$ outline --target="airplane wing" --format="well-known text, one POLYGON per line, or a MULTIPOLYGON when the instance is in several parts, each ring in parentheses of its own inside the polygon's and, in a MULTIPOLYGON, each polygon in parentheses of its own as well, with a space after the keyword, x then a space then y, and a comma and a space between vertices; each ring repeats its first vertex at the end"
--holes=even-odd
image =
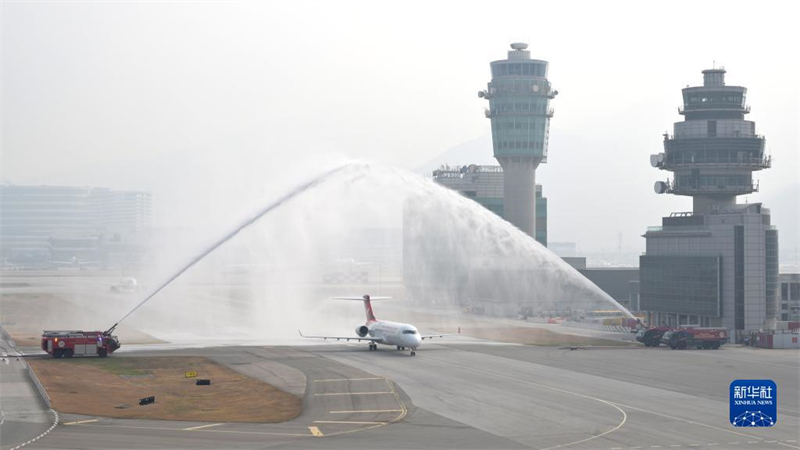
POLYGON ((430 335, 422 335, 421 338, 423 340, 427 339, 440 338, 452 336, 460 336, 461 332, 460 326, 457 333, 446 334, 430 335))
POLYGON ((304 335, 298 330, 301 337, 310 339, 337 340, 337 341, 344 340, 348 341, 352 340, 359 341, 369 341, 379 343, 383 342, 383 338, 367 337, 349 336, 345 337, 339 336, 308 336, 304 335))

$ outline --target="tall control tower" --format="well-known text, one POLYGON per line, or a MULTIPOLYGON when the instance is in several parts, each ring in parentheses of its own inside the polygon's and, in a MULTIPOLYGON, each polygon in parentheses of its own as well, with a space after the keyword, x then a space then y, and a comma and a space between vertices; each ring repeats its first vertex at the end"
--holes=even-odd
POLYGON ((647 312, 649 324, 721 326, 733 331, 736 342, 741 342, 750 331, 774 329, 780 316, 779 285, 778 230, 771 223, 771 212, 760 203, 736 204, 736 197, 759 190, 752 178, 753 172, 769 168, 772 161, 765 154, 765 138, 756 134, 755 122, 743 119, 750 110, 746 103, 747 88, 739 86, 725 86, 725 69, 703 70, 704 86, 683 88, 683 107, 678 110, 686 120, 674 124, 674 135, 664 134, 663 152, 650 156, 650 162, 656 168, 674 173, 674 180, 655 182, 655 192, 693 197, 692 211, 675 212, 662 219, 661 226, 648 228, 646 235, 646 253, 640 257, 640 309, 647 312))
POLYGON ((549 130, 549 120, 553 114, 548 101, 557 95, 547 79, 548 62, 531 59, 526 43, 513 43, 507 59, 490 62, 492 79, 488 84, 488 89, 478 93, 479 97, 489 99, 489 107, 484 114, 491 120, 494 155, 504 170, 504 218, 532 237, 536 238, 536 206, 535 171, 540 163, 546 162, 549 130))
POLYGON ((656 193, 669 193, 693 197, 693 214, 698 215, 726 209, 736 206, 736 196, 754 192, 759 189, 752 179, 752 172, 770 167, 770 159, 764 155, 765 139, 755 133, 755 122, 743 119, 751 110, 746 104, 747 88, 739 86, 726 86, 724 80, 726 71, 722 69, 708 69, 703 71, 704 85, 682 89, 684 106, 678 112, 685 117, 685 121, 674 123, 674 136, 664 135, 664 153, 651 155, 651 164, 660 169, 674 172, 674 182, 655 182, 656 193))

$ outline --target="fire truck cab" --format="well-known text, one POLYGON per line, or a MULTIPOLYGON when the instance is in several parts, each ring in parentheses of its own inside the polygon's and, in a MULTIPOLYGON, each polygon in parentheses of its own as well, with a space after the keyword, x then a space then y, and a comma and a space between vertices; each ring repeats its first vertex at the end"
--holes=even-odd
POLYGON ((44 351, 56 358, 67 357, 71 357, 76 355, 83 356, 94 356, 105 357, 117 350, 121 346, 117 337, 98 331, 46 331, 43 332, 41 346, 44 351))

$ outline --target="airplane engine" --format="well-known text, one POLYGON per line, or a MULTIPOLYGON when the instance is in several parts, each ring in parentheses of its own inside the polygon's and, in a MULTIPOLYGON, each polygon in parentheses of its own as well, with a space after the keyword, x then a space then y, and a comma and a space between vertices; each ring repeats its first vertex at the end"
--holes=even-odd
POLYGON ((368 327, 364 325, 363 325, 356 328, 356 334, 361 337, 366 337, 369 331, 368 327))

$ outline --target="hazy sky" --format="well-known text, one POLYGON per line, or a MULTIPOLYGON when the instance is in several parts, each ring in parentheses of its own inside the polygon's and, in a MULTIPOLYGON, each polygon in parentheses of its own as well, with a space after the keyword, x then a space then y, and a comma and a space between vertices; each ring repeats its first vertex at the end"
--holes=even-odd
MULTIPOLYGON (((489 134, 489 121, 482 116, 486 102, 475 95, 489 81, 489 61, 505 58, 509 42, 528 41, 533 58, 550 60, 549 78, 560 94, 554 101, 549 162, 537 172, 551 203, 550 240, 579 241, 583 248, 616 248, 618 233, 623 233, 624 246, 639 250, 645 244, 639 235, 671 211, 691 210, 690 200, 652 194, 652 184, 671 175, 649 167, 649 154, 662 151, 662 134, 683 118, 677 114, 682 86, 703 84, 700 71, 715 64, 727 68, 727 85, 745 85, 758 133, 765 135, 774 168, 756 175, 763 192, 747 201, 758 201, 761 197, 798 198, 800 163, 800 2, 679 2, 542 2, 380 2, 10 2, 2 1, 2 181, 17 183, 73 184, 152 189, 145 180, 141 186, 126 185, 124 175, 110 179, 106 169, 126 162, 140 168, 182 155, 218 154, 245 166, 252 160, 296 161, 313 155, 336 153, 412 169, 455 145, 489 134)), ((784 242, 797 247, 797 210, 773 210, 784 242)))

